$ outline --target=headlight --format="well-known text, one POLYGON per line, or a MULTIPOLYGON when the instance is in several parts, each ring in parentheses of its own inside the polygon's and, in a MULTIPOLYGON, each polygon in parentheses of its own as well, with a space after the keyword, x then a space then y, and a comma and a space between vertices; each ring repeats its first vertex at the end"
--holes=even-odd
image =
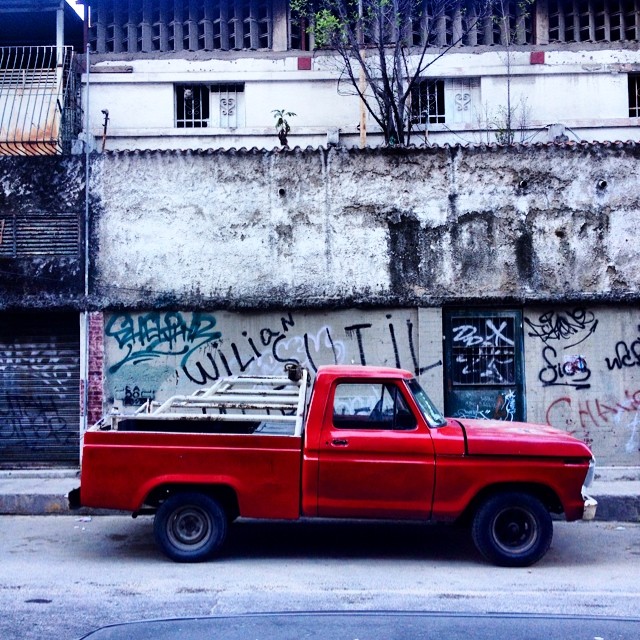
POLYGON ((589 463, 589 467, 583 484, 583 488, 589 488, 594 480, 596 462, 595 457, 592 457, 589 463))

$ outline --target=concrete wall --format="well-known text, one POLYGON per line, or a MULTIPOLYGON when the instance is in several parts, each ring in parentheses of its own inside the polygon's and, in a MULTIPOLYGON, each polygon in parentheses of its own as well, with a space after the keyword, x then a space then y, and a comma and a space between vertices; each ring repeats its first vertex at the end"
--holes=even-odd
POLYGON ((639 250, 633 236, 639 209, 640 146, 610 145, 386 150, 312 150, 282 153, 177 153, 116 154, 96 157, 92 178, 95 188, 92 284, 98 306, 122 305, 132 308, 302 308, 369 305, 438 306, 444 303, 589 300, 635 300, 640 286, 639 250))
POLYGON ((271 373, 293 359, 313 368, 331 362, 382 364, 413 369, 440 407, 443 403, 442 308, 523 309, 524 317, 525 384, 527 419, 559 426, 590 442, 603 464, 639 465, 637 414, 640 404, 638 329, 639 256, 634 237, 638 212, 639 149, 634 145, 559 146, 350 151, 343 149, 266 153, 110 153, 93 159, 92 305, 111 310, 104 315, 105 405, 131 406, 149 396, 160 400, 174 393, 188 393, 228 373, 271 373))
POLYGON ((636 466, 640 463, 640 339, 640 307, 620 308, 576 305, 568 307, 549 306, 525 309, 525 353, 528 419, 550 424, 564 429, 590 444, 600 463, 607 465, 636 466))
MULTIPOLYGON (((373 364, 402 367, 414 371, 437 406, 444 407, 442 313, 440 309, 391 309, 318 312, 294 310, 268 313, 192 312, 118 312, 105 314, 105 386, 107 410, 115 405, 128 412, 146 399, 164 400, 174 394, 191 393, 228 374, 282 374, 285 362, 300 362, 313 373, 320 364, 373 364)), ((640 307, 620 309, 610 307, 577 305, 524 308, 526 420, 543 423, 561 428, 590 444, 601 465, 640 466, 640 307)))

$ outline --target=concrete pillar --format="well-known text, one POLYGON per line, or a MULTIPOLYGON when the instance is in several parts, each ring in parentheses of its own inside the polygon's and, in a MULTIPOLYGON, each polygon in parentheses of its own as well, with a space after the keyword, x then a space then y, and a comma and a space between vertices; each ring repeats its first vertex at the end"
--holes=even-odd
POLYGON ((286 0, 273 0, 272 48, 273 51, 286 51, 288 48, 288 13, 286 0))
POLYGON ((533 8, 534 13, 533 17, 534 21, 534 44, 539 45, 545 45, 549 43, 549 23, 548 0, 537 0, 533 8))

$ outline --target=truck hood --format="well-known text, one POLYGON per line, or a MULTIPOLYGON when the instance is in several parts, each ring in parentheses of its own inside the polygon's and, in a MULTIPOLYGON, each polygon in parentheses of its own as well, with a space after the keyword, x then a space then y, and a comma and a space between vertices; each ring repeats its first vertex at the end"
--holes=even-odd
POLYGON ((592 454, 587 445, 581 441, 565 432, 546 425, 532 424, 528 423, 482 420, 454 419, 462 428, 465 434, 468 455, 494 455, 590 458, 592 454))

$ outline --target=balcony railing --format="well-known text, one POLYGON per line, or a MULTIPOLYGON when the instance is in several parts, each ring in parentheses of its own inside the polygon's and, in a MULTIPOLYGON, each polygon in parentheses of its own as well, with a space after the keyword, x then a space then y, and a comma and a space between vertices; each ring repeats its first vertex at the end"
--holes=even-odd
POLYGON ((33 155, 52 155, 70 152, 72 140, 76 138, 81 126, 81 112, 78 75, 74 53, 72 47, 40 46, 18 46, 14 47, 0 47, 0 155, 28 156, 33 155))

